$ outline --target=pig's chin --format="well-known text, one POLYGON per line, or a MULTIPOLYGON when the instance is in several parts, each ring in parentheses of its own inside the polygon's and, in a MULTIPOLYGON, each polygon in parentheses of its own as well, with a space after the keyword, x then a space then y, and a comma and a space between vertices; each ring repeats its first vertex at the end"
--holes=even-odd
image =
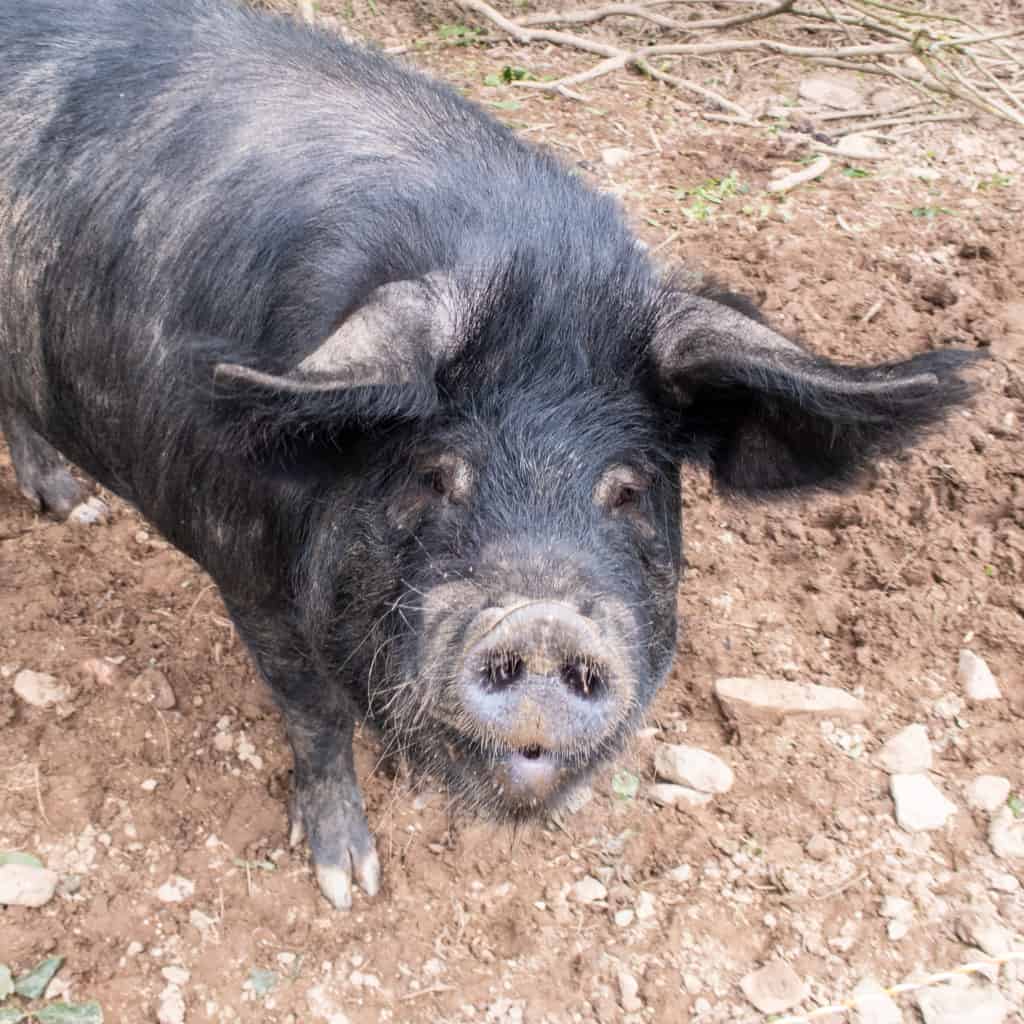
POLYGON ((610 746, 586 754, 561 752, 534 747, 521 748, 485 746, 474 738, 450 733, 444 744, 444 760, 439 772, 450 793, 476 812, 497 820, 526 821, 545 817, 556 811, 565 798, 615 753, 610 746))

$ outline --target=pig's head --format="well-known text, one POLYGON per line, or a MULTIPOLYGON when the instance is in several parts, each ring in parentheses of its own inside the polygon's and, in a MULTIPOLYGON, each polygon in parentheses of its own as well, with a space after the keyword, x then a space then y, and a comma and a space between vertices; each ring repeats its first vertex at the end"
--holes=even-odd
POLYGON ((323 498, 302 566, 302 613, 325 678, 353 679, 359 702, 396 750, 478 807, 516 819, 545 809, 622 746, 667 674, 675 651, 676 591, 682 565, 679 470, 684 461, 704 461, 721 487, 744 495, 842 484, 869 458, 901 445, 966 394, 957 372, 970 354, 936 351, 899 363, 857 369, 830 363, 768 328, 748 305, 727 294, 657 283, 640 260, 610 289, 578 280, 540 295, 508 279, 461 285, 438 275, 383 285, 289 373, 273 374, 238 366, 219 366, 220 380, 265 396, 284 419, 344 423, 337 440, 341 482, 323 498))

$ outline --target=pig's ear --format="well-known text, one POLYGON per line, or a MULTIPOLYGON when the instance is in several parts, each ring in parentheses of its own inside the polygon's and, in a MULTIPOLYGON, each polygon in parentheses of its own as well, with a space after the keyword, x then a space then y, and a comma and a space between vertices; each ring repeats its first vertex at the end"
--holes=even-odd
POLYGON ((950 406, 967 399, 970 389, 957 372, 979 354, 961 349, 924 353, 903 362, 857 367, 839 365, 814 354, 776 332, 750 314, 752 307, 732 296, 675 295, 669 303, 649 351, 661 401, 672 407, 684 449, 707 459, 718 482, 728 490, 752 494, 842 483, 871 457, 897 450, 912 440, 917 432, 942 418, 950 406))
POLYGON ((243 389, 284 396, 302 397, 368 387, 398 387, 415 381, 458 350, 455 294, 449 278, 432 274, 419 279, 395 281, 380 286, 325 339, 291 369, 279 374, 244 365, 220 361, 215 368, 215 382, 220 389, 233 393, 243 389))

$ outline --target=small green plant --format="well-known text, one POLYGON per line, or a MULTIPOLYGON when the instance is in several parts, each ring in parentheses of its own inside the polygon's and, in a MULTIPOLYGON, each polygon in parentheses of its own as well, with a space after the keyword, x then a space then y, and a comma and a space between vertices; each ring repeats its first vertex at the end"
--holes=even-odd
POLYGON ((912 216, 920 218, 933 219, 941 215, 953 215, 953 211, 947 208, 938 206, 922 206, 912 208, 910 212, 912 216))
POLYGON ((488 101, 487 105, 500 110, 516 110, 521 109, 522 105, 519 101, 509 99, 507 100, 502 100, 488 101))
POLYGON ((687 189, 677 189, 672 191, 678 200, 690 200, 688 205, 682 212, 691 220, 702 221, 709 219, 713 214, 714 208, 722 204, 726 199, 749 192, 749 187, 741 182, 734 171, 721 179, 709 179, 697 186, 687 189))
POLYGON ((484 80, 484 84, 490 86, 500 86, 519 81, 536 81, 536 76, 526 68, 512 66, 504 66, 500 72, 487 75, 484 80))
POLYGON ((980 180, 976 187, 978 191, 985 191, 997 188, 1007 188, 1011 186, 1013 182, 1012 176, 1007 174, 994 174, 988 178, 980 180))
POLYGON ((439 26, 437 30, 438 35, 442 40, 462 46, 476 44, 483 35, 482 31, 457 23, 447 23, 439 26))
MULTIPOLYGON (((37 1009, 25 1008, 21 1005, 0 1005, 0 1024, 19 1024, 31 1021, 37 1024, 103 1024, 103 1014, 98 1002, 72 1004, 61 1002, 51 1002, 37 1009)), ((64 962, 64 957, 55 956, 46 958, 29 971, 15 978, 7 965, 0 963, 0 1003, 4 1003, 13 995, 30 1002, 41 999, 48 986, 64 962)))
POLYGON ((1007 805, 1015 818, 1020 818, 1024 817, 1024 800, 1018 794, 1011 794, 1007 801, 1007 805))
POLYGON ((616 773, 612 779, 612 789, 614 794, 621 799, 627 800, 634 799, 639 791, 640 781, 636 775, 626 770, 623 770, 616 773))
POLYGON ((854 179, 859 179, 871 177, 871 172, 862 168, 850 166, 843 169, 842 174, 846 177, 854 179))

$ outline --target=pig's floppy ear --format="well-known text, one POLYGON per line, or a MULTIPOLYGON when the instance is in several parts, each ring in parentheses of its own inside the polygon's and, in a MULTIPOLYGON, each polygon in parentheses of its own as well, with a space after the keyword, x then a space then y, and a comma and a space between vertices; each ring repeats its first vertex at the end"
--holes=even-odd
POLYGON ((449 278, 432 273, 423 278, 391 282, 378 287, 326 339, 292 368, 282 373, 274 373, 235 363, 219 362, 214 372, 216 386, 229 392, 247 390, 285 397, 300 398, 358 388, 400 386, 412 383, 447 357, 454 355, 458 349, 455 296, 449 278))
POLYGON ((717 481, 725 488, 745 494, 840 483, 849 478, 868 458, 901 448, 921 429, 940 419, 950 406, 967 398, 970 389, 957 372, 979 354, 961 349, 924 353, 903 362, 861 367, 841 366, 806 350, 728 303, 697 295, 674 295, 648 350, 661 400, 675 410, 683 446, 707 458, 717 481))

